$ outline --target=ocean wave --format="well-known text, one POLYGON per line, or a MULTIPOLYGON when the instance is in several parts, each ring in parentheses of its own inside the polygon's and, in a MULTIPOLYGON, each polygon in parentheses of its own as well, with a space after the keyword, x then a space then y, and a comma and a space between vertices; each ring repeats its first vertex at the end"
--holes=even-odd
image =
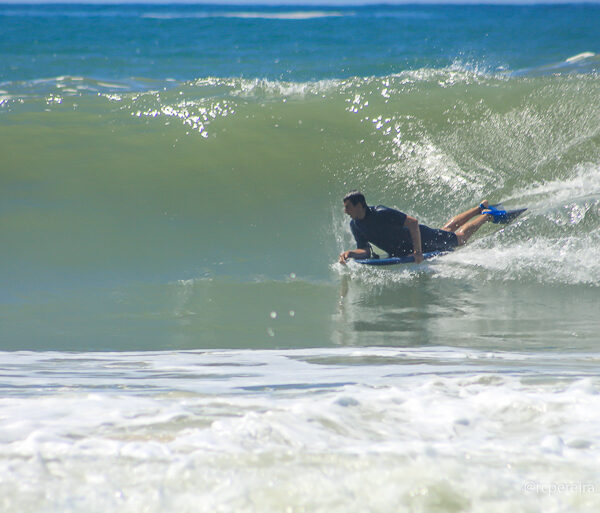
MULTIPOLYGON (((153 78, 138 76, 109 79, 88 76, 66 75, 0 82, 0 86, 9 94, 22 98, 36 98, 48 93, 60 93, 66 95, 89 95, 117 93, 142 93, 154 90, 164 90, 177 89, 179 94, 186 94, 194 90, 217 94, 225 93, 245 97, 280 97, 316 95, 334 92, 344 93, 353 90, 359 95, 352 101, 357 104, 356 98, 361 98, 361 93, 373 94, 369 91, 377 88, 382 96, 389 99, 392 95, 405 94, 425 86, 451 89, 458 86, 468 86, 501 87, 508 82, 515 85, 537 77, 536 73, 514 73, 493 69, 486 65, 466 61, 456 60, 450 65, 441 67, 426 67, 415 69, 409 69, 381 76, 359 76, 301 81, 280 80, 268 78, 251 78, 208 76, 201 77, 191 80, 179 80, 171 77, 153 78)), ((582 73, 581 80, 586 81, 586 74, 582 73)), ((591 60, 584 53, 583 61, 591 60)), ((595 80, 592 73, 589 80, 595 80)))
MULTIPOLYGON (((600 246, 599 232, 598 82, 590 76, 494 77, 476 70, 452 70, 309 82, 210 77, 143 91, 107 90, 78 95, 47 88, 42 96, 9 98, 0 104, 1 140, 13 158, 4 171, 2 210, 6 246, 3 296, 14 303, 4 327, 18 349, 21 339, 33 347, 158 348, 162 340, 175 347, 212 347, 331 344, 406 344, 403 332, 419 330, 423 312, 440 322, 427 336, 437 342, 449 339, 444 326, 454 314, 443 305, 465 287, 485 296, 487 288, 530 296, 548 295, 545 313, 567 298, 598 292, 600 268, 594 256, 600 246), (450 217, 487 199, 513 207, 530 207, 526 214, 509 227, 484 226, 466 247, 418 268, 408 267, 390 271, 330 267, 341 251, 355 245, 340 200, 352 188, 362 188, 370 204, 394 206, 432 227, 442 227, 450 217), (46 298, 27 308, 24 296, 38 289, 48 290, 46 298), (50 320, 57 309, 66 313, 55 321, 24 327, 28 316, 50 320), (345 281, 349 292, 342 300, 345 281)), ((72 76, 57 80, 66 89, 88 84, 86 77, 72 76)), ((557 336, 539 329, 523 342, 533 344, 557 336)), ((492 299, 479 302, 486 311, 495 309, 492 299)), ((490 343, 487 335, 464 343, 490 343)), ((539 309, 523 309, 523 315, 541 315, 539 309)), ((13 89, 3 84, 2 95, 13 96, 13 89)), ((463 344, 461 334, 451 336, 452 344, 463 344)), ((581 340, 596 339, 586 327, 581 340)), ((55 85, 56 81, 32 84, 43 88, 55 85)))
POLYGON ((354 16, 352 12, 308 10, 303 10, 299 11, 231 11, 210 11, 188 12, 157 12, 145 13, 141 15, 142 18, 161 19, 216 18, 260 19, 271 20, 309 20, 323 18, 337 17, 354 16))
POLYGON ((594 52, 588 51, 584 51, 566 58, 561 61, 527 68, 515 71, 514 75, 535 76, 542 76, 552 74, 584 74, 597 75, 600 71, 600 55, 594 52))

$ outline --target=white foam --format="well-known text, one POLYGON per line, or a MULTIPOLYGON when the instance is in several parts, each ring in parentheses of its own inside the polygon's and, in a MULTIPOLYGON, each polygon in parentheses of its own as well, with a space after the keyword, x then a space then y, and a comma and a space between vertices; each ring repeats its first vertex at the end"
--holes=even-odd
POLYGON ((567 58, 565 62, 573 63, 588 59, 595 56, 596 54, 592 52, 582 52, 582 53, 575 55, 571 57, 567 58))
POLYGON ((540 488, 551 482, 595 482, 600 446, 600 380, 588 362, 600 359, 600 354, 484 352, 443 348, 332 348, 285 351, 217 351, 137 353, 0 353, 4 378, 0 410, 0 470, 3 476, 3 502, 10 510, 141 511, 280 510, 280 506, 331 511, 384 511, 420 503, 428 511, 442 499, 481 510, 513 511, 525 503, 550 509, 583 498, 596 508, 599 498, 592 494, 543 495, 522 487, 534 480, 540 488), (552 379, 537 379, 552 369, 552 379))
POLYGON ((284 20, 305 20, 334 17, 354 16, 354 13, 349 12, 345 13, 340 11, 289 11, 285 12, 267 11, 243 11, 231 12, 227 11, 215 12, 192 12, 183 14, 175 12, 167 13, 146 13, 141 15, 142 18, 167 19, 190 18, 228 18, 251 19, 284 20))
POLYGON ((129 86, 124 85, 115 83, 103 82, 99 81, 95 83, 100 87, 102 87, 110 89, 119 89, 124 90, 129 89, 129 86))
POLYGON ((338 80, 333 79, 310 82, 291 82, 263 79, 240 79, 229 83, 236 88, 230 93, 235 96, 250 97, 258 97, 265 96, 279 99, 282 97, 287 98, 294 97, 302 99, 309 95, 321 95, 328 92, 337 90, 343 82, 338 80))
POLYGON ((578 164, 567 177, 532 184, 519 191, 516 195, 507 198, 507 201, 519 201, 531 207, 549 210, 556 209, 568 203, 579 201, 596 200, 600 197, 600 164, 578 164))
POLYGON ((223 13, 222 16, 225 17, 251 19, 263 19, 286 20, 303 20, 332 17, 340 17, 352 15, 348 13, 344 13, 337 11, 297 11, 295 12, 241 12, 223 13))

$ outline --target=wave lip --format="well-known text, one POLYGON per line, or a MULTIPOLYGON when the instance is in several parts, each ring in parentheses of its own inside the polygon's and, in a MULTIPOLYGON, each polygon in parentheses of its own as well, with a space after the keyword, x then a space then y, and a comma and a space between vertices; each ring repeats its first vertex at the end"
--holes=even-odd
POLYGON ((566 59, 565 62, 573 63, 574 62, 578 62, 595 56, 596 55, 592 52, 585 52, 581 53, 566 59))
POLYGON ((565 60, 544 65, 537 66, 520 70, 512 73, 517 76, 521 75, 534 77, 552 74, 567 74, 571 73, 580 74, 594 74, 599 72, 600 68, 600 55, 590 51, 585 51, 566 58, 565 60))

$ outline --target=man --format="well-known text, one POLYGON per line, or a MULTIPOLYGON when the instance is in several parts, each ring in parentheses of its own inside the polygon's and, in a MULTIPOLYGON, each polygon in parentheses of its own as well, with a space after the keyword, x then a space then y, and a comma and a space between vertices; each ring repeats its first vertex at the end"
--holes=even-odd
POLYGON ((417 264, 423 262, 423 252, 436 251, 447 251, 464 244, 483 224, 493 218, 486 210, 489 206, 486 199, 479 206, 468 210, 454 217, 441 229, 435 229, 419 224, 416 218, 407 215, 397 210, 382 206, 373 207, 367 205, 364 195, 358 191, 352 191, 344 197, 344 212, 351 217, 350 227, 358 248, 342 252, 339 257, 339 262, 346 265, 348 258, 361 259, 369 258, 372 254, 371 243, 384 250, 391 256, 404 256, 412 254, 417 264))

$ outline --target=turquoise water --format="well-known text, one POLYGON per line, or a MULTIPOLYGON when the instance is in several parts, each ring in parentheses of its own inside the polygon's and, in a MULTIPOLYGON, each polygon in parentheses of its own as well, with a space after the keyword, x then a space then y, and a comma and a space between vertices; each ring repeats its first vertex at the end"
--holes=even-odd
POLYGON ((0 76, 4 80, 31 80, 67 75, 107 79, 133 80, 137 78, 163 81, 168 78, 190 80, 207 77, 238 77, 293 81, 388 75, 409 69, 440 68, 458 61, 485 69, 514 71, 558 63, 580 52, 597 50, 597 23, 600 7, 594 4, 547 6, 454 6, 286 7, 181 5, 77 6, 51 5, 43 6, 1 5, 0 10, 2 29, 0 76))
POLYGON ((449 511, 565 511, 598 511, 598 406, 598 307, 600 276, 600 88, 596 5, 507 7, 479 6, 272 7, 188 6, 1 6, 0 11, 0 370, 0 510, 15 511, 449 511), (389 270, 337 265, 337 255, 354 244, 340 198, 352 188, 363 189, 369 202, 398 208, 435 227, 484 199, 529 210, 509 227, 485 225, 465 248, 422 265, 389 270))

